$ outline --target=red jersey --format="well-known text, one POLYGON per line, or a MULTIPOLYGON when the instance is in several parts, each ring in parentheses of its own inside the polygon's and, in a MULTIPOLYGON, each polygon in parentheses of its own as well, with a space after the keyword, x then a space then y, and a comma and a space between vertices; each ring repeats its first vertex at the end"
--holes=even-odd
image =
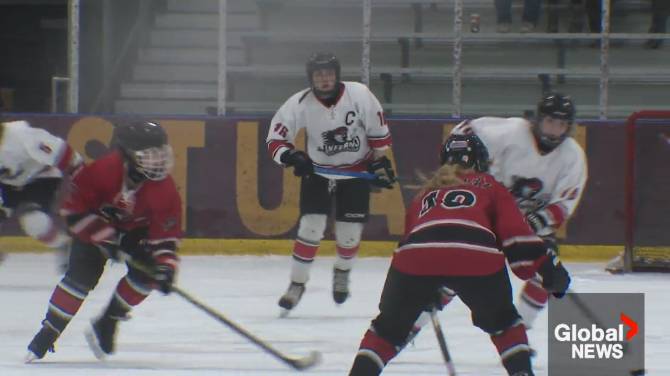
POLYGON ((508 190, 488 174, 472 173, 463 176, 464 184, 429 191, 413 200, 407 212, 404 236, 394 254, 392 264, 400 272, 416 275, 457 276, 475 276, 492 274, 505 267, 505 255, 509 261, 512 268, 519 277, 526 279, 534 275, 536 267, 534 261, 545 254, 546 250, 541 239, 536 236, 525 220, 518 208, 515 200, 508 190))
POLYGON ((111 224, 120 231, 127 231, 142 227, 148 227, 148 235, 146 240, 153 244, 165 241, 177 241, 182 237, 181 224, 181 200, 174 182, 171 176, 159 181, 146 180, 133 190, 126 189, 123 183, 125 171, 123 158, 119 151, 115 151, 103 157, 84 167, 73 177, 72 188, 62 206, 61 215, 65 216, 75 214, 98 213, 102 211, 113 212, 115 219, 111 224))

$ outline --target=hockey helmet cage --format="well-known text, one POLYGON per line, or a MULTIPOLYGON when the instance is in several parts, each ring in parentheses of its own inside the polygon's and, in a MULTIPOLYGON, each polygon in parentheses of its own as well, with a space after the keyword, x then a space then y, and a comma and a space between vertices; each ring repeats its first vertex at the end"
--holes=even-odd
POLYGON ((466 168, 472 168, 479 172, 487 172, 489 168, 489 154, 487 148, 478 136, 474 134, 455 134, 449 136, 442 146, 441 151, 441 164, 456 164, 466 168))
POLYGON ((134 181, 141 180, 145 178, 152 180, 163 180, 170 172, 174 163, 174 159, 172 149, 168 143, 168 139, 167 134, 160 124, 156 122, 146 121, 138 121, 125 124, 120 124, 115 126, 112 137, 111 145, 121 150, 124 156, 129 162, 130 171, 129 172, 134 181))

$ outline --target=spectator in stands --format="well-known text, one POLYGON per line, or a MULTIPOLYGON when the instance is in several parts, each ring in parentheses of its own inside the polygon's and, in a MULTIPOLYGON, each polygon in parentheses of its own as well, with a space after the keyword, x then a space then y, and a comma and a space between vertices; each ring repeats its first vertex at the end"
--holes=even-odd
MULTIPOLYGON (((670 15, 670 2, 667 0, 651 0, 651 6, 652 20, 649 32, 652 33, 665 33, 668 31, 666 27, 668 18, 670 15)), ((663 43, 663 39, 648 39, 645 44, 645 48, 658 49, 663 43)))
MULTIPOLYGON (((524 0, 524 6, 522 18, 522 25, 520 31, 525 33, 534 31, 537 26, 540 14, 541 0, 524 0)), ((497 30, 501 33, 506 33, 511 31, 512 15, 512 0, 495 0, 495 3, 497 15, 497 30)))

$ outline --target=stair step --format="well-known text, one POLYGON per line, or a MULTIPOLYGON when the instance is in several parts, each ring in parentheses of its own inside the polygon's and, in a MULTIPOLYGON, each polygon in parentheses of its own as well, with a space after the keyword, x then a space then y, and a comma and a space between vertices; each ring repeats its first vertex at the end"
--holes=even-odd
POLYGON ((119 114, 130 113, 135 114, 139 113, 144 114, 169 114, 192 115, 206 115, 206 107, 216 106, 216 101, 190 100, 143 100, 133 99, 131 100, 123 99, 115 101, 115 113, 119 114))
MULTIPOLYGON (((171 11, 188 12, 200 13, 204 12, 217 13, 219 8, 219 0, 168 0, 167 8, 171 11)), ((233 13, 254 13, 258 11, 256 1, 248 0, 227 0, 227 11, 233 13)))
POLYGON ((135 81, 164 82, 211 82, 217 80, 218 74, 218 69, 217 65, 173 65, 137 64, 133 69, 133 78, 135 81))
POLYGON ((215 100, 217 97, 217 84, 216 83, 202 83, 198 84, 188 83, 125 83, 121 85, 121 95, 122 99, 138 98, 141 99, 183 99, 187 100, 196 99, 206 99, 215 100))
MULTIPOLYGON (((158 28, 169 29, 211 29, 218 30, 219 24, 219 18, 217 13, 181 13, 172 12, 157 15, 155 24, 158 28)), ((230 31, 233 30, 254 30, 258 28, 259 24, 259 20, 257 14, 247 13, 229 14, 226 20, 226 29, 230 31)))
MULTIPOLYGON (((159 64, 191 64, 198 65, 207 64, 214 65, 218 63, 218 50, 210 48, 190 48, 186 47, 182 48, 156 47, 144 48, 140 50, 139 57, 140 63, 159 64)), ((245 50, 238 48, 228 48, 227 51, 226 63, 229 65, 243 65, 246 63, 245 54, 245 50)))
MULTIPOLYGON (((150 45, 154 47, 200 47, 217 48, 219 35, 218 31, 209 29, 205 30, 191 29, 174 30, 168 29, 153 29, 150 34, 150 45)), ((228 47, 237 47, 241 48, 243 46, 240 33, 227 33, 227 38, 226 42, 228 47)))

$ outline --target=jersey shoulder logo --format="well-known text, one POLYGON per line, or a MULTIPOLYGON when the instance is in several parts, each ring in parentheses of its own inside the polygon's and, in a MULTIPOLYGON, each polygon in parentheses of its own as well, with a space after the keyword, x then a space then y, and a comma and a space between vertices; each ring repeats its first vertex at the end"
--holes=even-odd
POLYGON ((317 150, 322 152, 327 155, 330 156, 343 152, 357 152, 360 148, 360 139, 358 136, 350 137, 347 127, 342 126, 335 129, 326 131, 322 133, 322 139, 323 145, 317 148, 317 150))

